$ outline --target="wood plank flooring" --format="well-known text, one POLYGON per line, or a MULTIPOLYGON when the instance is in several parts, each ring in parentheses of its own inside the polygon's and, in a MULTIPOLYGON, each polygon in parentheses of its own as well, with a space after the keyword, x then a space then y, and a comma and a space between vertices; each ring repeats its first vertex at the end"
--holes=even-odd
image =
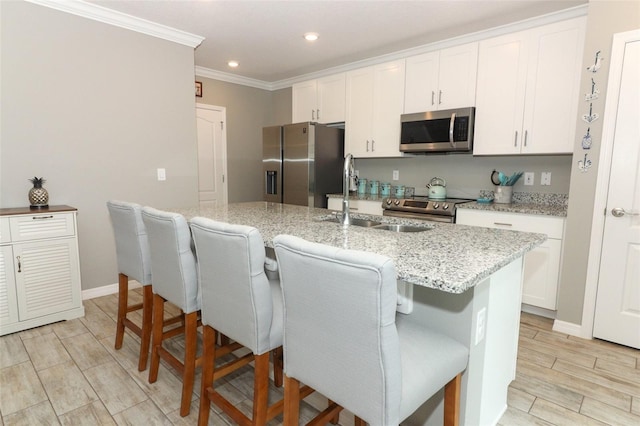
MULTIPOLYGON (((131 334, 125 336, 123 349, 114 351, 117 296, 109 295, 84 302, 86 313, 84 318, 58 323, 0 337, 0 425, 196 425, 199 404, 199 372, 197 376, 190 416, 183 418, 179 416, 181 382, 176 373, 162 364, 157 383, 149 384, 147 380, 148 371, 137 372, 138 337, 131 334)), ((508 408, 499 425, 640 425, 640 351, 602 341, 588 341, 551 331, 551 320, 524 313, 521 320, 520 343, 516 378, 510 386, 508 408)), ((250 413, 253 374, 250 366, 223 380, 220 391, 245 413, 250 413)), ((314 394, 303 403, 302 414, 307 420, 325 406, 327 400, 314 394)), ((213 407, 209 424, 225 426, 233 424, 230 419, 213 407)), ((179 353, 183 350, 181 336, 171 341, 173 351, 179 353)), ((339 421, 343 425, 353 425, 353 417, 344 412, 339 421)), ((282 390, 271 386, 270 392, 274 400, 282 396, 282 390)), ((141 299, 140 289, 131 290, 131 300, 141 299)), ((281 425, 281 416, 268 423, 272 426, 281 425)), ((168 315, 176 314, 176 308, 168 305, 168 315)))

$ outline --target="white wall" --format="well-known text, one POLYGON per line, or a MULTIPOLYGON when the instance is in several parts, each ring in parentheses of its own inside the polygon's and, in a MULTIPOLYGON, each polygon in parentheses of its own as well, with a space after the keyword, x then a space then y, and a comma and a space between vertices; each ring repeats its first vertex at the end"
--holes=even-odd
POLYGON ((28 206, 27 193, 31 185, 27 178, 45 176, 51 204, 67 204, 78 208, 79 242, 83 290, 116 283, 117 275, 113 235, 105 204, 108 199, 123 199, 162 208, 197 204, 197 164, 194 85, 194 52, 192 48, 29 3, 1 1, 1 53, 0 207, 28 206), (167 182, 157 182, 155 171, 159 166, 167 169, 167 182))

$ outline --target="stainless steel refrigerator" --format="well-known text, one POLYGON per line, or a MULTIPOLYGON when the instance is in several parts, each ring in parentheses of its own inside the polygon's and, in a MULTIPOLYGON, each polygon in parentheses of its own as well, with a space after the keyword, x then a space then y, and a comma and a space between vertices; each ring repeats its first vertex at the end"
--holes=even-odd
POLYGON ((342 170, 344 162, 344 130, 316 123, 305 122, 286 125, 263 128, 263 184, 265 201, 315 207, 327 207, 327 193, 342 193, 342 170))

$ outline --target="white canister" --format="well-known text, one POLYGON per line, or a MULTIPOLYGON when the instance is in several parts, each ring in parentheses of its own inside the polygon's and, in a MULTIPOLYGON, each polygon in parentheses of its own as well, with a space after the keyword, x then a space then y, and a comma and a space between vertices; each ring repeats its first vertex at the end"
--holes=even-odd
POLYGON ((512 202, 512 192, 513 186, 495 186, 494 193, 494 203, 498 203, 509 204, 512 202))

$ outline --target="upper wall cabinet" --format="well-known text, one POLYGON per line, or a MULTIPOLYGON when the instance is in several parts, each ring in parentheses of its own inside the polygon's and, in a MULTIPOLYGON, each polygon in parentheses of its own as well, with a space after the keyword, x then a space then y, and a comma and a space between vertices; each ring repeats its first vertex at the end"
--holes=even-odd
POLYGON ((351 153, 357 158, 370 157, 397 157, 401 156, 399 149, 400 127, 400 116, 403 112, 405 71, 405 60, 400 60, 355 70, 347 73, 346 84, 346 102, 347 108, 345 126, 345 153, 351 153))
POLYGON ((577 18, 506 35, 480 42, 479 50, 474 147, 474 155, 537 154, 552 154, 573 153, 583 53, 586 18, 577 18))
POLYGON ((295 84, 292 87, 292 123, 308 121, 326 123, 345 122, 345 74, 342 73, 318 79, 295 84))
POLYGON ((478 52, 478 43, 472 43, 412 57, 406 60, 406 75, 404 113, 412 113, 454 108, 470 107, 475 105, 478 52))

